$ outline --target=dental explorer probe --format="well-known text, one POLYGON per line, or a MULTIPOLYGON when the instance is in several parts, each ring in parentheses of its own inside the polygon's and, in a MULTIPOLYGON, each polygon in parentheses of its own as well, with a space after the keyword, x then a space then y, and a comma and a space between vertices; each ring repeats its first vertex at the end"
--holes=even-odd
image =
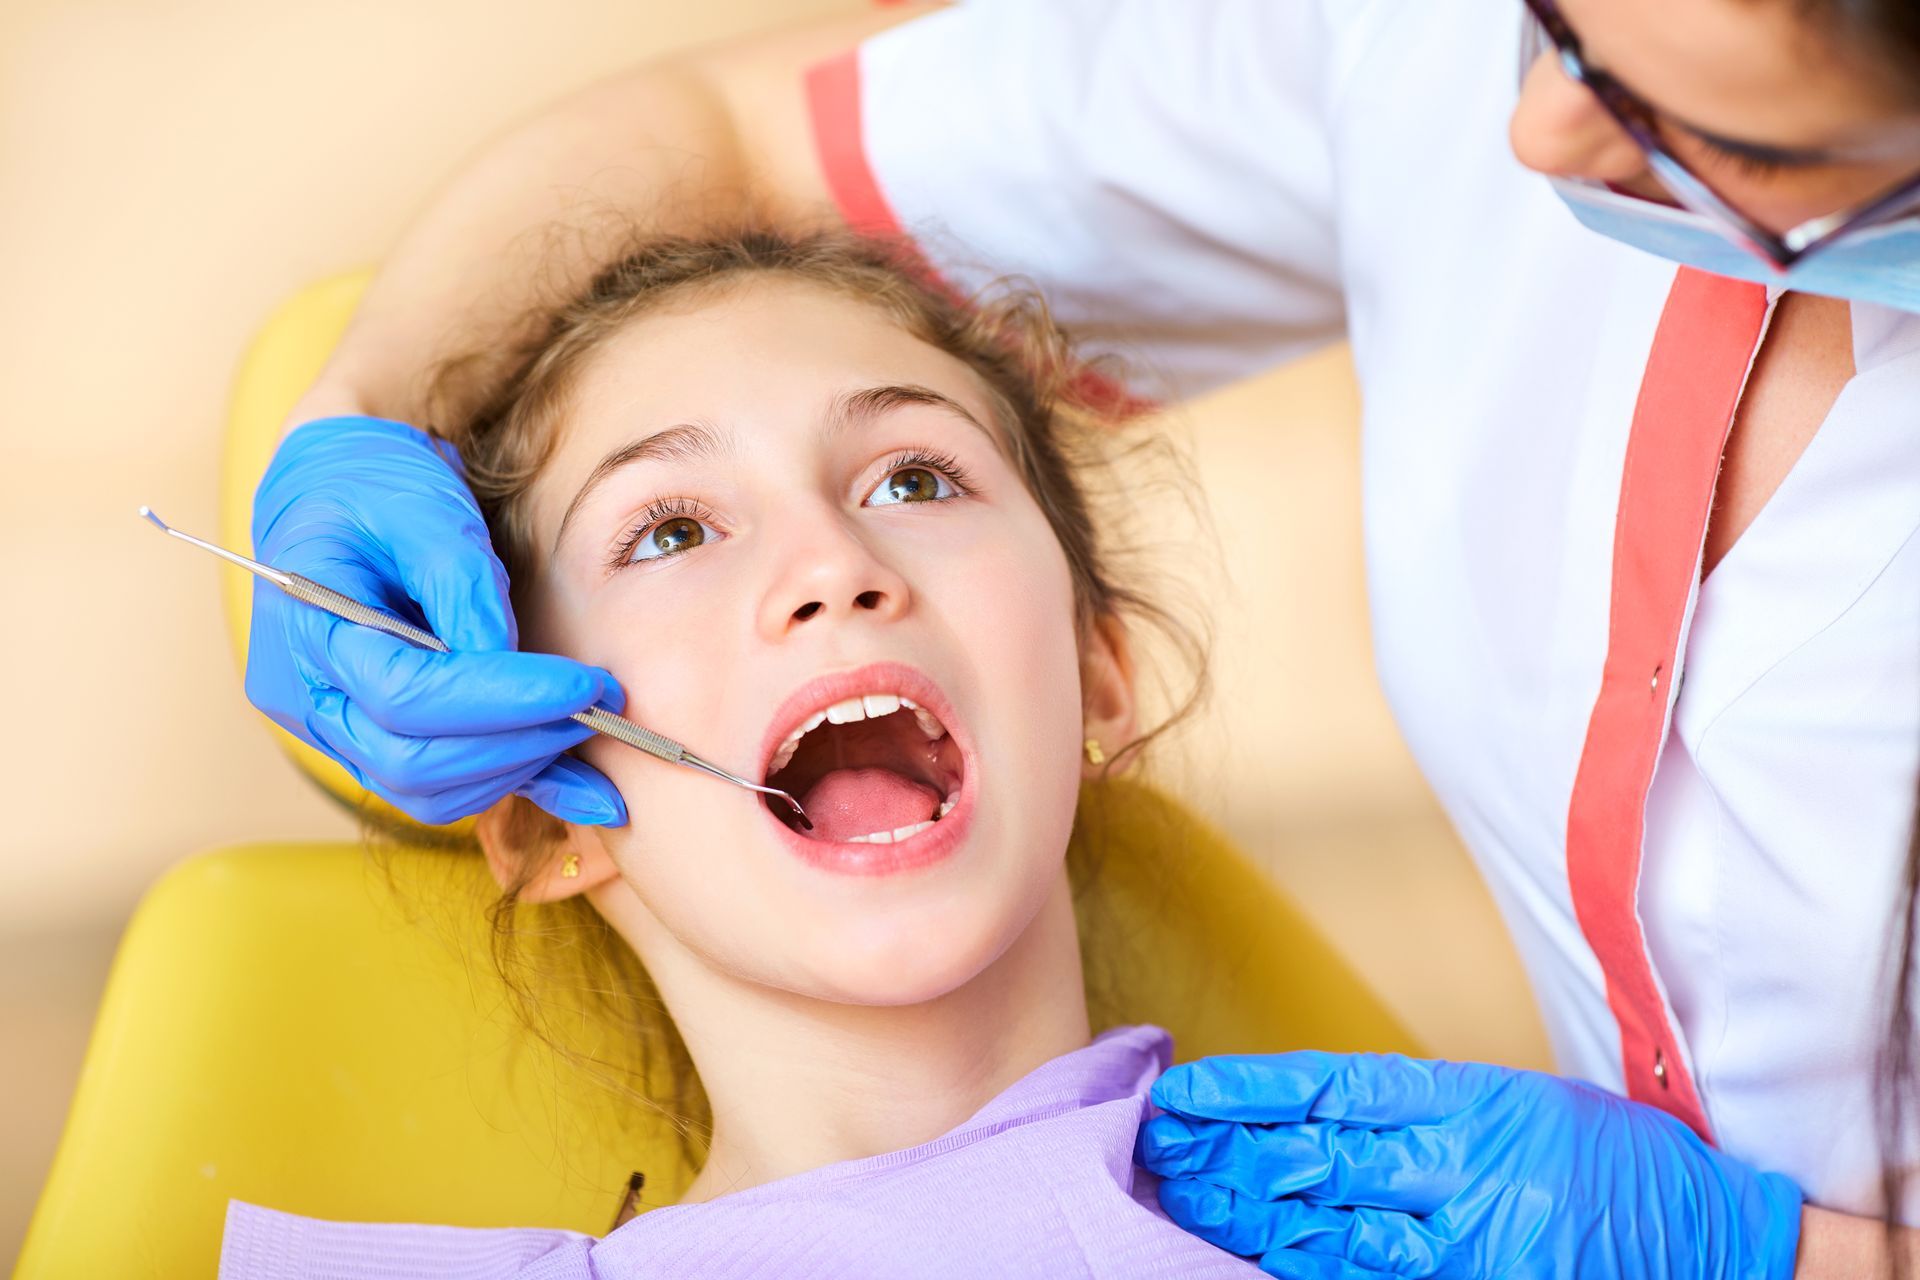
MULTIPOLYGON (((300 575, 283 571, 170 527, 145 505, 138 508, 139 514, 165 533, 201 548, 270 581, 290 596, 355 624, 373 628, 424 648, 445 654, 450 649, 435 635, 300 575)), ((754 783, 714 765, 674 741, 597 706, 572 715, 571 719, 667 762, 683 765, 737 786, 785 801, 808 830, 813 826, 798 801, 785 791, 754 783)))

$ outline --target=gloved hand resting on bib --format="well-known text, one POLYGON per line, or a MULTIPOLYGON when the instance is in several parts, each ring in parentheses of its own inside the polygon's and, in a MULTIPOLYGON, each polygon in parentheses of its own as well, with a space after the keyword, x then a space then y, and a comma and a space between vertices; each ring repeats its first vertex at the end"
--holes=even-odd
POLYGON ((1789 1280, 1794 1270, 1800 1223, 1801 1193, 1787 1177, 1759 1172, 1717 1151, 1663 1111, 1557 1076, 1479 1064, 1303 1052, 1272 1056, 1219 1057, 1173 1067, 1152 1087, 1152 1102, 1165 1111, 1142 1127, 1139 1161, 1162 1178, 1161 1203, 1182 1226, 1279 1276, 1590 1277, 1789 1280))

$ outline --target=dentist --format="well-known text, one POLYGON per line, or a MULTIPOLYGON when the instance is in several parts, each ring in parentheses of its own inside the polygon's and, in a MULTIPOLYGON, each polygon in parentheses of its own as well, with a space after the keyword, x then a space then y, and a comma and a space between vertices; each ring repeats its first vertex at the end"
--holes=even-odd
POLYGON ((1909 1106, 1920 683, 1920 0, 976 0, 947 10, 892 5, 839 24, 674 58, 591 88, 505 136, 454 180, 394 251, 259 487, 253 534, 263 559, 424 619, 457 651, 436 656, 257 593, 247 688, 256 704, 411 815, 447 822, 518 791, 574 822, 624 822, 618 792, 564 750, 587 732, 564 718, 614 691, 606 673, 515 648, 505 581, 455 460, 420 434, 416 387, 452 317, 509 336, 536 280, 589 272, 615 245, 610 208, 657 229, 753 215, 907 234, 957 288, 1009 271, 1031 275, 1090 346, 1123 345, 1157 380, 1125 394, 1179 399, 1348 335, 1363 385, 1366 543, 1380 675, 1406 738, 1493 889, 1530 971, 1563 1077, 1486 1066, 1314 1054, 1200 1061, 1167 1074, 1139 1149, 1179 1222, 1281 1275, 1860 1276, 1919 1251, 1920 1191, 1896 1175, 1919 1157, 1909 1106), (572 218, 583 225, 562 262, 528 231, 572 218))

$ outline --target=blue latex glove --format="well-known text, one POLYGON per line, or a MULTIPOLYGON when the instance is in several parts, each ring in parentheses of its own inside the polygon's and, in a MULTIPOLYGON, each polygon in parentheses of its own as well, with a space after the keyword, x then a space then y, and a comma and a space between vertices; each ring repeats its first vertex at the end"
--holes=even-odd
POLYGON ((1167 1112, 1144 1125, 1137 1152, 1142 1164, 1162 1177, 1161 1204, 1179 1224, 1229 1251, 1256 1258, 1268 1273, 1287 1277, 1430 1276, 1789 1278, 1794 1273, 1802 1195, 1788 1178, 1756 1171, 1716 1151, 1665 1112, 1556 1076, 1478 1064, 1304 1052, 1272 1056, 1221 1057, 1173 1067, 1153 1086, 1152 1101, 1167 1112))
POLYGON ((579 824, 618 825, 627 820, 623 799, 605 775, 562 752, 594 733, 568 716, 598 703, 620 712, 625 698, 612 673, 555 655, 520 653, 502 567, 455 450, 402 422, 344 416, 303 424, 284 439, 256 492, 252 530, 256 557, 430 629, 454 652, 440 655, 294 600, 263 580, 255 581, 245 692, 254 705, 293 734, 339 761, 364 786, 420 821, 439 825, 484 810, 509 793, 523 794, 554 815, 579 824))

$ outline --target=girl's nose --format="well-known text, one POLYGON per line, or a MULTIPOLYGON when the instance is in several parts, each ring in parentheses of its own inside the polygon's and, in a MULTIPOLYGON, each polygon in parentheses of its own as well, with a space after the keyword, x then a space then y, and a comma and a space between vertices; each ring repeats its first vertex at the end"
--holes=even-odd
POLYGON ((803 627, 861 618, 880 621, 903 615, 911 600, 906 580, 836 515, 825 515, 804 527, 791 526, 787 548, 775 567, 775 581, 767 592, 760 609, 760 627, 768 639, 780 639, 803 627))
POLYGON ((1647 175, 1645 156, 1638 145, 1588 89, 1572 79, 1551 52, 1541 54, 1527 73, 1510 124, 1510 144, 1521 164, 1544 174, 1624 184, 1647 175))

